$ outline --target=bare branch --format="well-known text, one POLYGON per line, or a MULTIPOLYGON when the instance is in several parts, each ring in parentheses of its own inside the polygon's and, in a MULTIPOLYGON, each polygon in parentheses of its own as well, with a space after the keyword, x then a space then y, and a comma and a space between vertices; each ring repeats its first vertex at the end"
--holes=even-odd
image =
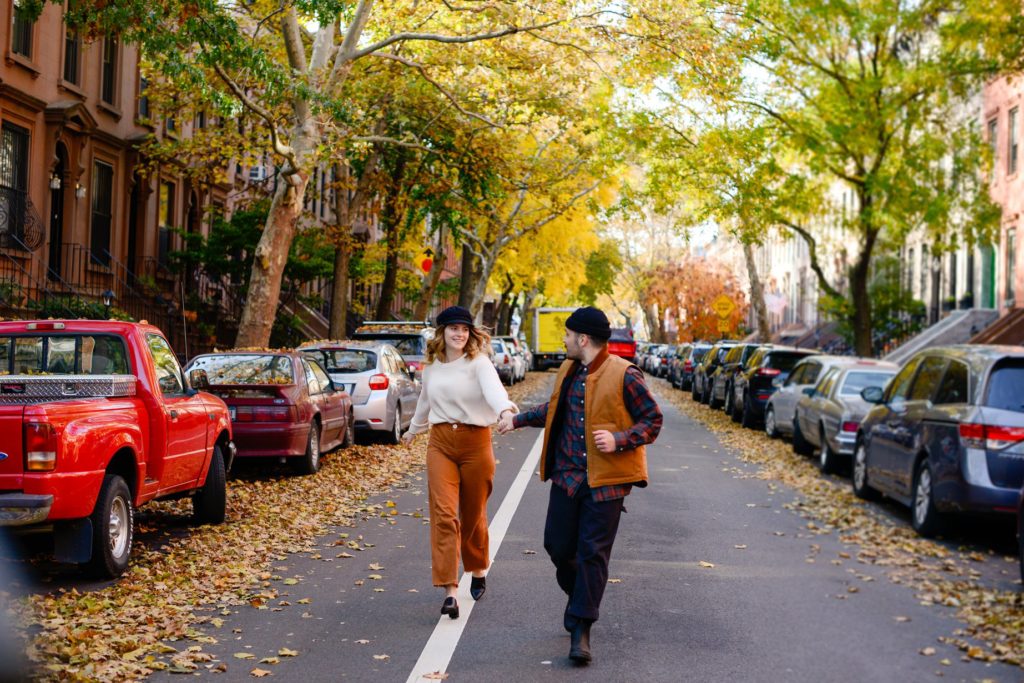
POLYGON ((298 166, 293 148, 281 141, 275 120, 271 113, 262 107, 249 97, 241 86, 230 77, 219 63, 214 63, 214 69, 218 75, 246 108, 253 112, 267 123, 271 136, 274 151, 288 161, 289 166, 282 170, 283 174, 289 175, 297 172, 298 166))
POLYGON ((811 262, 811 267, 817 276, 820 286, 830 295, 837 298, 842 298, 842 294, 829 283, 822 269, 817 257, 817 244, 816 239, 812 236, 808 230, 790 221, 782 221, 782 224, 802 237, 807 244, 811 262))

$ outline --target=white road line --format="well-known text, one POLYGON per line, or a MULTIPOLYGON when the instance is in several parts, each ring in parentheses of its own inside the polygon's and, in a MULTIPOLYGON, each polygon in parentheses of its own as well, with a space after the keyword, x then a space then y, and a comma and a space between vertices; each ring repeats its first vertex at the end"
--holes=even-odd
MULTIPOLYGON (((443 614, 408 678, 407 683, 429 682, 437 679, 445 672, 457 646, 475 603, 469 593, 471 575, 464 572, 459 583, 457 597, 461 617, 454 620, 443 614), (434 673, 435 678, 427 678, 434 673)), ((536 470, 543 442, 542 430, 489 526, 489 542, 491 567, 528 483, 536 470)))

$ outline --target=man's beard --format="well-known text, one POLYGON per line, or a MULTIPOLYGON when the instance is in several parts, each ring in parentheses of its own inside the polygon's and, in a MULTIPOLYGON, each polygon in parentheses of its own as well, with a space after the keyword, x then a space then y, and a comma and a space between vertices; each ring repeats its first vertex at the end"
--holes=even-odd
POLYGON ((579 346, 575 345, 571 346, 567 344, 565 349, 567 350, 566 355, 567 359, 572 360, 582 360, 582 355, 579 346))

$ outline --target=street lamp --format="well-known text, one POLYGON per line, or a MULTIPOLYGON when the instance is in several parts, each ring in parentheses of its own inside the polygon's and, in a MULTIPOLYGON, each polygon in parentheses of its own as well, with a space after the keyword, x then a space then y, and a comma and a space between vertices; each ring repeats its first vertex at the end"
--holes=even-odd
POLYGON ((105 318, 110 320, 110 312, 114 299, 116 298, 114 292, 108 289, 101 293, 102 302, 105 308, 105 318))

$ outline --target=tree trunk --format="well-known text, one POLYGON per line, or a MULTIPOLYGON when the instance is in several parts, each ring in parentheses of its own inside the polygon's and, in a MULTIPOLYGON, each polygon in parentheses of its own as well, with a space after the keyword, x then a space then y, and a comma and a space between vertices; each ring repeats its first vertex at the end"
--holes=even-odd
POLYGON ((865 357, 874 357, 874 350, 872 330, 872 305, 869 294, 869 282, 870 264, 877 233, 868 223, 871 206, 870 199, 861 199, 861 221, 866 224, 864 231, 864 240, 860 254, 850 273, 850 297, 853 309, 851 322, 854 334, 854 344, 857 355, 865 357))
POLYGON ((511 316, 511 307, 513 299, 513 293, 514 285, 511 276, 507 275, 507 285, 500 298, 500 304, 497 315, 496 327, 495 328, 498 334, 508 334, 509 321, 511 316))
POLYGON ((399 263, 399 254, 401 243, 401 225, 404 212, 399 207, 403 190, 402 183, 406 162, 406 154, 401 154, 390 174, 391 185, 387 189, 381 215, 381 224, 385 231, 387 250, 385 274, 376 308, 375 320, 388 320, 395 293, 399 263))
POLYGON ((477 273, 476 258, 472 251, 463 245, 462 252, 460 282, 460 288, 458 301, 458 305, 468 309, 472 303, 477 273))
POLYGON ((643 304, 643 309, 647 324, 648 329, 651 336, 651 341, 655 343, 661 343, 660 335, 661 329, 655 305, 654 303, 643 304))
POLYGON ((532 289, 525 293, 522 306, 522 317, 520 331, 525 331, 527 338, 532 349, 536 347, 536 341, 534 337, 533 325, 534 305, 537 295, 537 289, 532 289))
POLYGON ((334 277, 332 285, 331 314, 329 324, 329 335, 331 339, 347 339, 347 316, 349 304, 349 267, 351 255, 350 238, 346 235, 339 242, 335 252, 334 277))
POLYGON ((249 285, 235 343, 236 348, 257 347, 266 347, 269 343, 271 331, 275 320, 280 297, 283 274, 302 208, 303 198, 309 175, 303 171, 292 175, 290 183, 282 176, 272 202, 262 235, 255 251, 249 285))
POLYGON ((431 270, 425 279, 419 300, 416 305, 413 316, 414 320, 426 320, 433 302, 433 298, 442 277, 446 255, 444 250, 445 246, 445 238, 443 226, 438 231, 438 236, 431 270))
POLYGON ((749 242, 743 242, 744 255, 747 267, 750 284, 750 290, 751 302, 755 310, 758 332, 758 339, 763 343, 769 343, 771 335, 768 314, 764 296, 764 290, 758 274, 752 246, 749 242))

